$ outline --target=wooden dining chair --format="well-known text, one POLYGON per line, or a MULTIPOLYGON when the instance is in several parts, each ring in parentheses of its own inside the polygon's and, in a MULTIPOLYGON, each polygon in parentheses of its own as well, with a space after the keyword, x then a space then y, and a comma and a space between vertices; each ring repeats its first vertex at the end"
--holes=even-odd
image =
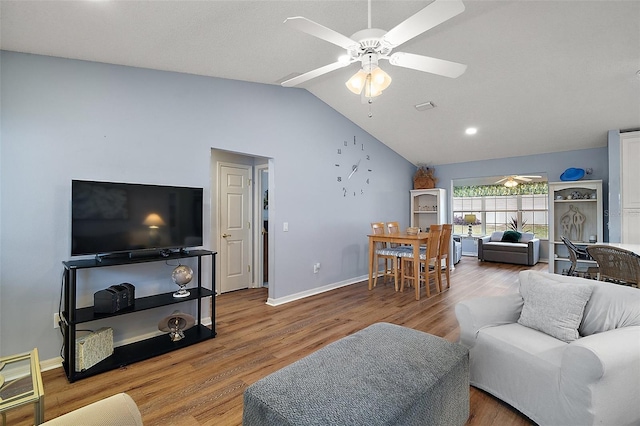
POLYGON ((613 282, 619 284, 635 287, 639 287, 640 281, 640 256, 633 252, 616 247, 604 245, 587 246, 587 251, 592 258, 598 263, 599 269, 599 280, 613 282))
POLYGON ((440 293, 441 289, 441 273, 440 268, 430 268, 429 265, 436 265, 438 261, 440 240, 440 236, 442 232, 442 225, 431 225, 429 229, 429 236, 427 242, 426 248, 420 250, 420 259, 413 259, 413 251, 404 251, 402 254, 402 264, 400 270, 400 292, 404 290, 405 281, 412 281, 414 285, 420 286, 424 280, 427 297, 430 297, 430 277, 434 277, 436 288, 440 293), (412 261, 419 261, 421 264, 420 271, 420 276, 417 277, 407 274, 413 272, 412 261))
MULTIPOLYGON (((439 268, 441 274, 444 272, 447 284, 447 288, 450 288, 450 252, 451 246, 452 224, 442 224, 442 231, 440 236, 438 261, 434 265, 434 267, 439 268), (444 262, 445 269, 441 271, 443 260, 444 262)), ((442 283, 443 283, 441 275, 440 276, 440 286, 439 291, 442 291, 442 283)))
MULTIPOLYGON (((388 234, 393 234, 400 233, 401 231, 399 224, 399 222, 395 221, 391 221, 393 222, 388 222, 386 223, 387 231, 388 234)), ((395 243, 391 245, 391 247, 396 248, 400 248, 404 250, 411 250, 413 246, 409 245, 403 245, 395 243)))
MULTIPOLYGON (((379 266, 380 258, 384 261, 382 275, 384 284, 387 277, 393 278, 395 290, 398 291, 399 266, 398 266, 400 254, 400 250, 390 246, 382 242, 377 242, 376 245, 374 255, 374 264, 375 266, 373 280, 373 287, 375 287, 377 283, 377 278, 380 273, 379 266)), ((375 222, 371 224, 373 235, 380 235, 385 233, 385 222, 375 222)))
POLYGON ((386 223, 387 231, 389 234, 398 233, 400 232, 399 222, 395 221, 391 221, 393 222, 388 222, 386 223))

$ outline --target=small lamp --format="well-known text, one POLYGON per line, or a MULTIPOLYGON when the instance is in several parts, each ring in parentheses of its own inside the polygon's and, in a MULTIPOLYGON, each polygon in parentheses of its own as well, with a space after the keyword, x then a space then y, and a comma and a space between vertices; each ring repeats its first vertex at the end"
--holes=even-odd
POLYGON ((159 226, 165 226, 166 224, 159 214, 155 213, 150 213, 142 223, 149 228, 149 241, 150 245, 154 246, 160 244, 159 226))
POLYGON ((464 216, 464 220, 468 225, 468 236, 472 236, 473 226, 473 225, 476 221, 476 215, 474 214, 468 214, 464 216))
POLYGON ((160 226, 162 226, 166 225, 161 216, 156 213, 150 213, 145 219, 143 223, 143 225, 150 227, 148 228, 156 229, 160 226))

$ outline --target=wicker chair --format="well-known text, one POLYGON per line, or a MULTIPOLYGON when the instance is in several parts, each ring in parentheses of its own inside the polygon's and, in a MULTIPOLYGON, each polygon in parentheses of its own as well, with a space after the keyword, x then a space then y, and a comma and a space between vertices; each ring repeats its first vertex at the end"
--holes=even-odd
POLYGON ((630 251, 611 246, 601 245, 595 245, 587 247, 588 254, 599 264, 599 279, 602 281, 607 281, 634 287, 638 287, 640 282, 640 256, 630 251))
POLYGON ((577 246, 563 235, 561 238, 567 248, 571 265, 566 275, 571 276, 577 276, 579 277, 596 279, 599 269, 597 266, 582 267, 578 266, 578 259, 589 260, 594 260, 589 254, 586 249, 577 246))

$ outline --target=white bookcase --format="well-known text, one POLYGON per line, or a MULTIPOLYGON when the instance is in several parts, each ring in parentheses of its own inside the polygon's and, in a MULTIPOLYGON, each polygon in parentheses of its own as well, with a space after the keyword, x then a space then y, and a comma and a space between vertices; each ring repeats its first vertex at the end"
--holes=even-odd
MULTIPOLYGON (((602 180, 586 180, 584 181, 558 182, 549 182, 549 272, 561 274, 565 270, 569 269, 570 263, 566 247, 560 237, 565 236, 577 245, 584 246, 603 242, 602 180)), ((595 262, 587 260, 578 260, 579 263, 594 264, 595 262)))
POLYGON ((435 188, 433 189, 411 190, 411 227, 419 227, 424 233, 430 225, 442 224, 446 223, 446 189, 435 188))

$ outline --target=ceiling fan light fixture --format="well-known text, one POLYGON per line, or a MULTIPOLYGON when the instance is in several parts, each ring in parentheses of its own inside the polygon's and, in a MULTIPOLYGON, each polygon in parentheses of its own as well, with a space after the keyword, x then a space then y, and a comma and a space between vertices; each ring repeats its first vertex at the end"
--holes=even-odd
POLYGON ((388 74, 378 67, 369 73, 362 69, 352 76, 345 84, 350 91, 355 94, 361 94, 364 88, 365 93, 365 97, 370 98, 379 96, 391 83, 392 79, 388 74))
POLYGON ((365 71, 361 69, 348 80, 345 84, 348 89, 353 93, 359 95, 362 91, 364 87, 367 80, 368 75, 365 71))
POLYGON ((510 188, 514 187, 518 185, 518 181, 517 183, 513 178, 509 178, 504 182, 504 186, 510 188))
POLYGON ((371 72, 372 84, 373 86, 377 87, 380 92, 386 89, 390 85, 392 80, 390 76, 384 71, 378 67, 371 72))

